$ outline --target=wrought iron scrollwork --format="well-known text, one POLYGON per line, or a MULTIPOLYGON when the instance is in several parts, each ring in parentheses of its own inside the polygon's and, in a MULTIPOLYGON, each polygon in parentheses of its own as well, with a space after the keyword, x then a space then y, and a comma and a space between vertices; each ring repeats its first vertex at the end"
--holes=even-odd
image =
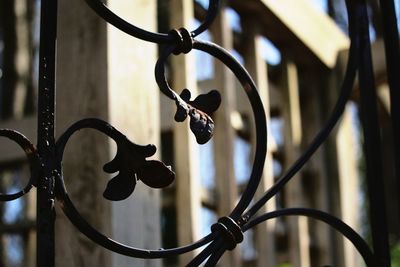
POLYGON ((69 139, 75 132, 85 128, 90 128, 95 129, 105 134, 114 140, 117 145, 117 151, 116 155, 112 161, 104 165, 104 171, 111 174, 118 172, 118 174, 109 181, 103 195, 106 199, 116 201, 122 200, 128 198, 134 191, 137 181, 141 181, 148 186, 154 188, 161 188, 166 187, 172 183, 176 175, 166 166, 162 162, 153 160, 146 160, 146 158, 153 156, 156 152, 156 147, 153 145, 141 146, 133 143, 124 135, 107 123, 101 120, 92 118, 93 119, 85 119, 78 122, 71 126, 59 139, 56 144, 58 162, 61 164, 65 147, 69 139))
MULTIPOLYGON (((365 1, 359 0, 354 1, 348 0, 347 4, 349 23, 349 32, 351 43, 346 73, 343 82, 340 95, 329 119, 305 151, 270 189, 259 200, 253 199, 261 179, 267 151, 267 127, 264 107, 258 94, 256 85, 248 73, 238 61, 223 48, 213 43, 197 40, 196 37, 209 28, 218 13, 220 0, 210 0, 206 18, 193 32, 184 28, 171 30, 168 34, 150 32, 129 23, 109 9, 102 0, 85 0, 90 7, 107 22, 135 38, 159 44, 168 44, 155 65, 155 77, 161 92, 175 102, 177 110, 175 116, 176 122, 182 122, 190 117, 190 127, 200 145, 208 142, 213 136, 214 122, 210 116, 220 107, 221 97, 217 89, 198 96, 193 100, 189 89, 183 89, 179 95, 170 87, 165 76, 165 63, 170 56, 188 53, 194 49, 207 53, 220 61, 232 71, 242 86, 249 99, 255 121, 256 139, 255 156, 249 181, 238 203, 231 213, 221 218, 211 226, 210 234, 196 242, 182 247, 166 249, 146 250, 123 245, 105 236, 90 225, 80 214, 70 199, 64 184, 62 168, 63 153, 69 139, 75 132, 85 128, 91 128, 103 133, 115 141, 118 149, 115 158, 104 166, 104 171, 111 174, 118 172, 108 183, 104 193, 104 198, 115 201, 122 200, 132 195, 137 182, 141 181, 152 188, 163 188, 171 184, 175 178, 174 172, 160 161, 148 160, 157 150, 153 145, 141 146, 130 141, 120 132, 106 122, 98 119, 84 119, 77 122, 67 129, 55 144, 55 161, 53 173, 55 181, 55 196, 69 219, 82 233, 98 244, 114 252, 132 257, 151 259, 180 255, 199 248, 205 247, 187 266, 197 266, 206 261, 206 266, 214 266, 226 250, 233 250, 243 239, 243 233, 261 223, 274 218, 285 216, 307 216, 326 223, 341 233, 352 242, 368 266, 379 266, 380 261, 362 237, 341 220, 322 211, 300 208, 291 208, 274 211, 255 217, 257 212, 286 185, 310 158, 326 139, 340 118, 349 99, 357 72, 362 74, 361 64, 362 48, 369 44, 368 35, 365 30, 368 20, 365 1)), ((27 193, 33 186, 37 186, 40 170, 44 167, 37 149, 22 134, 6 129, 1 129, 0 135, 8 138, 20 145, 27 155, 31 170, 31 177, 25 188, 17 193, 9 195, 0 195, 0 201, 9 201, 20 197, 27 193)))
POLYGON ((0 135, 9 139, 13 141, 19 145, 24 151, 26 155, 30 168, 30 177, 27 183, 23 189, 18 192, 11 194, 0 194, 0 201, 11 201, 19 198, 23 196, 29 192, 33 186, 37 186, 38 169, 41 165, 39 156, 36 148, 25 136, 18 132, 13 130, 7 129, 0 129, 0 135))

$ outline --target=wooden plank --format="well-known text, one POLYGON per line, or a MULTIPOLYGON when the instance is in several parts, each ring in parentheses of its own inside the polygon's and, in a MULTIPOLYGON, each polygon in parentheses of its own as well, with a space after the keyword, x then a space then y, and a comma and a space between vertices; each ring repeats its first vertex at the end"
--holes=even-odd
MULTIPOLYGON (((236 181, 234 170, 234 152, 235 133, 231 121, 231 115, 235 108, 235 90, 236 86, 234 76, 228 68, 215 59, 215 87, 221 94, 222 103, 215 115, 215 126, 214 145, 216 170, 216 187, 218 199, 218 207, 217 212, 220 217, 229 215, 236 203, 238 197, 236 181)), ((232 31, 229 26, 227 16, 224 6, 216 19, 211 29, 214 42, 220 45, 229 51, 233 46, 232 31)), ((241 266, 240 253, 239 249, 225 255, 220 262, 221 266, 232 267, 236 267, 241 266)))
POLYGON ((246 1, 236 0, 232 0, 231 5, 243 16, 249 16, 262 23, 263 34, 279 47, 284 53, 290 55, 296 62, 300 62, 304 64, 310 64, 310 62, 319 62, 329 68, 334 68, 336 61, 338 52, 349 47, 349 40, 345 35, 328 16, 317 10, 306 0, 282 0, 278 1, 274 0, 252 0, 246 1))
MULTIPOLYGON (((323 101, 329 98, 324 95, 333 91, 327 90, 321 94, 322 90, 327 88, 326 78, 326 72, 320 70, 316 71, 311 69, 309 75, 300 76, 299 90, 302 92, 300 96, 300 102, 302 125, 302 150, 309 146, 311 142, 324 125, 327 114, 325 109, 330 110, 323 101)), ((302 182, 307 186, 303 186, 305 200, 308 206, 325 211, 335 213, 332 210, 333 203, 336 199, 331 196, 335 193, 331 186, 335 183, 330 180, 334 169, 327 158, 329 148, 326 145, 319 148, 309 160, 302 170, 301 176, 302 182)), ((314 220, 309 220, 310 236, 310 240, 312 240, 312 248, 310 251, 310 256, 311 266, 322 266, 328 263, 337 266, 344 266, 340 263, 343 258, 338 256, 337 249, 340 249, 337 244, 331 228, 325 224, 317 222, 314 220)))
MULTIPOLYGON (((57 118, 58 134, 62 133, 67 127, 77 120, 89 117, 95 117, 108 121, 137 144, 159 143, 158 139, 159 127, 158 90, 154 81, 153 72, 157 54, 156 46, 130 37, 104 22, 84 2, 60 0, 59 5, 60 10, 58 34, 58 67, 57 118)), ((67 147, 63 163, 67 189, 77 208, 88 221, 101 232, 123 243, 142 248, 157 248, 161 247, 159 204, 159 191, 150 189, 139 181, 133 195, 124 201, 112 204, 102 196, 110 176, 103 172, 103 165, 111 160, 115 155, 115 144, 103 135, 93 130, 83 130, 73 136, 67 147)), ((60 267, 65 266, 160 266, 160 261, 146 261, 113 254, 79 234, 59 209, 56 224, 57 239, 56 265, 60 267)), ((128 1, 110 0, 107 4, 115 11, 128 19, 132 19, 148 30, 156 30, 156 10, 155 1, 128 1)))
MULTIPOLYGON (((244 54, 245 65, 247 69, 257 85, 259 94, 264 106, 267 120, 267 124, 270 124, 270 91, 268 85, 268 78, 267 65, 262 57, 261 50, 261 46, 260 25, 255 20, 247 20, 243 22, 247 30, 245 39, 247 44, 246 54, 244 54)), ((257 262, 257 266, 276 266, 276 259, 275 240, 274 238, 276 222, 274 221, 269 221, 260 225, 255 228, 255 234, 256 248, 258 252, 257 262)), ((269 130, 269 142, 268 149, 264 166, 263 176, 259 187, 256 194, 256 199, 260 198, 274 183, 272 149, 271 135, 269 130)), ((272 211, 276 209, 275 199, 271 199, 260 211, 260 214, 272 211)), ((255 140, 254 125, 252 126, 252 144, 255 148, 255 140)))
MULTIPOLYGON (((302 129, 298 79, 297 69, 293 62, 284 61, 282 65, 282 87, 283 91, 282 112, 284 123, 284 169, 288 169, 291 164, 300 156, 300 148, 302 136, 302 129)), ((310 266, 309 242, 308 229, 308 220, 304 217, 288 217, 289 235, 289 251, 291 262, 294 267, 305 267, 310 266)), ((305 202, 303 198, 302 184, 297 174, 285 188, 286 202, 288 207, 299 207, 304 206, 305 202)))
MULTIPOLYGON (((155 144, 160 151, 160 145, 159 91, 154 78, 154 68, 158 53, 156 45, 132 37, 118 30, 111 25, 107 25, 108 101, 110 122, 133 142, 144 145, 149 144, 155 144)), ((112 233, 114 238, 120 242, 136 247, 148 249, 157 249, 161 247, 160 210, 160 190, 153 189, 138 181, 134 194, 124 201, 113 202, 111 207, 112 221, 112 233)), ((122 17, 150 31, 157 31, 157 15, 156 0, 143 1, 139 0, 128 1, 108 0, 107 5, 122 17)), ((146 260, 131 258, 112 253, 112 265, 116 267, 126 267, 130 266, 145 267, 161 267, 161 260, 146 260)), ((159 158, 161 153, 157 153, 153 158, 159 158)), ((115 152, 113 147, 111 157, 115 152)))
POLYGON ((29 79, 30 64, 29 60, 31 51, 30 42, 29 44, 30 24, 28 18, 28 10, 27 3, 23 1, 16 1, 14 4, 15 9, 16 23, 16 46, 15 65, 16 77, 17 75, 14 91, 13 116, 15 118, 22 118, 23 116, 27 95, 29 79))
MULTIPOLYGON (((107 56, 107 33, 105 24, 84 2, 63 0, 59 4, 59 10, 64 11, 59 14, 58 27, 57 104, 56 108, 58 136, 74 122, 85 117, 96 117, 108 120, 107 85, 108 81, 106 64, 107 56)), ((63 161, 64 175, 69 195, 75 203, 76 207, 100 232, 111 233, 111 205, 102 196, 108 176, 102 171, 103 164, 111 158, 111 150, 107 140, 93 131, 86 130, 73 137, 76 142, 69 143, 63 161)), ((80 234, 63 213, 57 204, 56 206, 56 266, 61 267, 73 266, 79 264, 83 266, 111 266, 111 254, 107 252, 80 234)))
MULTIPOLYGON (((341 219, 351 227, 357 231, 360 231, 360 211, 362 208, 359 198, 360 183, 359 178, 360 177, 358 164, 357 149, 349 150, 349 147, 353 148, 357 148, 357 138, 354 134, 356 131, 354 123, 352 120, 351 107, 347 106, 340 122, 336 138, 337 160, 338 174, 340 197, 341 219)), ((361 262, 352 244, 348 240, 343 240, 343 250, 345 266, 360 266, 361 262)))
MULTIPOLYGON (((192 133, 190 132, 187 120, 185 123, 174 123, 174 149, 175 161, 176 183, 177 229, 178 237, 178 244, 183 245, 189 244, 199 239, 200 229, 201 189, 200 191, 199 148, 192 133)), ((187 55, 173 56, 171 61, 172 65, 172 72, 173 88, 179 92, 184 88, 188 88, 194 97, 198 94, 196 79, 195 58, 192 52, 187 55)), ((171 27, 176 28, 185 27, 189 29, 194 16, 193 11, 193 2, 185 0, 172 0, 170 4, 171 16, 171 27)), ((179 258, 180 266, 185 266, 196 254, 196 252, 189 252, 179 258)))

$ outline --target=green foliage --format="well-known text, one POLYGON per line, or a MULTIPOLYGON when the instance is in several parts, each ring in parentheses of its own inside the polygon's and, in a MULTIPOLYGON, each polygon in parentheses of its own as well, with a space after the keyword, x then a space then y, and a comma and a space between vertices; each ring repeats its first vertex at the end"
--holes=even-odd
POLYGON ((289 263, 281 263, 283 264, 279 264, 278 267, 291 267, 293 266, 289 263))
POLYGON ((391 260, 392 262, 391 267, 400 267, 400 244, 396 244, 398 245, 393 246, 391 250, 391 260))

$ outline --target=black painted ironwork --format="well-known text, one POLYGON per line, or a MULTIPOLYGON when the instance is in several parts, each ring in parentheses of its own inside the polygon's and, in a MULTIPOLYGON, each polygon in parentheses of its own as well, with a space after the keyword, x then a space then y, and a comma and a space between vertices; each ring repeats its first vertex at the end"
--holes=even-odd
MULTIPOLYGON (((9 195, 0 194, 0 201, 11 201, 27 194, 33 186, 37 187, 37 266, 54 266, 54 203, 58 201, 69 220, 88 238, 107 249, 126 256, 148 259, 162 258, 182 254, 205 247, 187 266, 197 266, 205 262, 205 266, 214 266, 227 250, 233 250, 243 239, 243 233, 257 225, 271 219, 284 216, 307 216, 328 224, 352 242, 368 266, 381 267, 390 266, 383 186, 381 175, 380 140, 373 72, 372 68, 367 5, 365 0, 347 0, 350 39, 351 43, 346 73, 341 88, 340 95, 330 117, 310 145, 298 159, 259 200, 253 198, 260 182, 267 150, 267 129, 265 112, 254 82, 245 69, 225 50, 214 43, 205 42, 195 39, 198 35, 207 30, 218 13, 220 0, 210 0, 206 18, 197 29, 190 31, 184 28, 171 30, 168 34, 153 33, 132 25, 107 8, 106 4, 100 0, 86 0, 87 4, 106 21, 132 37, 155 43, 167 45, 156 64, 155 77, 161 91, 176 103, 177 110, 175 116, 177 123, 190 117, 190 127, 200 145, 212 139, 214 123, 210 115, 220 106, 221 98, 218 91, 212 91, 191 101, 190 91, 186 88, 179 96, 167 83, 164 66, 168 58, 173 54, 189 53, 192 49, 200 50, 218 59, 234 73, 249 98, 256 124, 256 147, 254 163, 248 184, 238 203, 231 213, 221 218, 212 226, 209 234, 195 243, 178 248, 147 250, 125 246, 105 236, 90 225, 80 214, 69 197, 64 182, 62 166, 63 153, 69 139, 77 130, 91 128, 101 132, 117 142, 118 151, 114 159, 103 167, 106 173, 120 173, 110 180, 104 193, 104 198, 115 201, 125 199, 131 195, 139 181, 153 188, 164 188, 175 180, 173 171, 161 162, 146 159, 157 151, 153 145, 142 146, 132 143, 121 133, 106 122, 94 118, 77 121, 56 141, 54 137, 55 73, 57 9, 57 0, 41 0, 40 58, 39 62, 38 131, 37 148, 20 133, 7 129, 0 129, 0 136, 6 137, 17 143, 25 152, 30 165, 31 176, 27 185, 22 191, 9 195), (256 212, 280 191, 305 164, 326 139, 340 118, 349 99, 357 73, 361 92, 361 114, 364 131, 366 159, 373 247, 369 247, 365 240, 349 226, 339 219, 322 211, 302 208, 281 209, 255 217, 256 212)), ((388 64, 389 81, 392 95, 392 114, 395 133, 398 134, 399 112, 398 96, 399 84, 399 41, 393 1, 381 1, 384 17, 384 30, 388 64)))

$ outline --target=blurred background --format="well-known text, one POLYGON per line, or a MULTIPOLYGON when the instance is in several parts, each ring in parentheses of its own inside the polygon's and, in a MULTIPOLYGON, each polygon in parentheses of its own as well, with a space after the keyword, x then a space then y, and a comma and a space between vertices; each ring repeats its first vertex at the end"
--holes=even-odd
MULTIPOLYGON (((154 79, 154 67, 162 46, 138 40, 123 33, 103 21, 81 0, 59 0, 57 75, 57 137, 70 125, 81 118, 94 117, 106 120, 138 144, 155 143, 158 148, 157 158, 172 166, 177 175, 174 184, 163 190, 149 189, 139 181, 134 194, 127 200, 111 203, 101 196, 110 177, 102 172, 102 166, 115 156, 116 145, 94 130, 83 130, 73 136, 67 147, 63 164, 67 190, 78 209, 87 220, 100 231, 124 244, 147 249, 169 248, 192 243, 209 233, 212 224, 232 210, 244 189, 251 173, 255 144, 254 119, 245 93, 231 72, 210 56, 197 50, 185 56, 172 56, 167 65, 167 77, 172 87, 179 92, 186 88, 190 89, 193 96, 216 89, 222 93, 222 105, 213 116, 216 126, 214 139, 204 145, 197 145, 186 124, 174 122, 175 104, 160 93, 154 79)), ((258 196, 267 190, 295 161, 325 124, 337 100, 346 65, 349 45, 345 0, 230 0, 223 1, 221 11, 211 28, 196 38, 217 43, 233 54, 247 69, 258 86, 268 119, 268 154, 258 196)), ((363 137, 358 115, 358 86, 356 82, 344 115, 326 142, 286 187, 263 208, 263 212, 289 207, 309 207, 324 210, 341 218, 370 241, 366 185, 364 179, 363 137)), ((40 0, 1 0, 0 5, 0 128, 17 129, 35 143, 36 133, 40 0)), ((363 261, 351 244, 326 225, 303 217, 290 217, 269 221, 247 232, 240 248, 224 256, 218 266, 277 266, 281 267, 334 266, 364 266, 363 261)), ((370 28, 382 137, 385 191, 393 266, 400 266, 400 244, 399 199, 394 172, 389 98, 378 0, 370 0, 369 4, 370 28)), ((193 29, 205 18, 208 0, 133 0, 129 1, 107 0, 109 8, 130 22, 147 30, 167 33, 170 29, 182 27, 193 29)), ((57 206, 56 244, 57 266, 184 266, 198 251, 179 257, 162 260, 139 260, 113 254, 93 243, 76 231, 57 206)), ((36 199, 34 191, 23 198, 0 205, 0 267, 35 266, 36 248, 35 229, 36 199)), ((19 191, 29 179, 29 170, 23 151, 4 138, 0 138, 0 191, 9 193, 19 191)), ((400 4, 397 0, 396 13, 400 18, 400 4)))

